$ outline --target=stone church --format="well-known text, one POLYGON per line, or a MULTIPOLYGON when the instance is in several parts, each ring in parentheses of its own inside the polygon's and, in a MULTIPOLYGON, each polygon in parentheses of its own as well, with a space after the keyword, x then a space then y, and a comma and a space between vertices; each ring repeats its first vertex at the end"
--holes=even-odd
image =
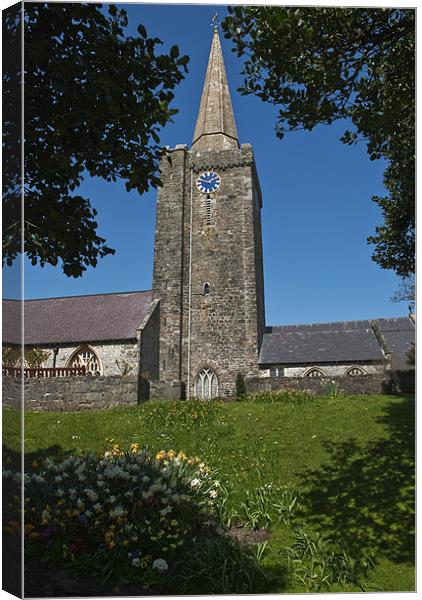
MULTIPOLYGON (((83 366, 90 375, 141 375, 150 381, 151 397, 191 397, 208 398, 233 395, 238 372, 246 379, 259 378, 309 377, 364 376, 390 369, 409 370, 407 354, 414 343, 414 323, 412 317, 293 326, 266 326, 265 316, 261 222, 262 197, 252 146, 239 142, 218 32, 215 28, 191 149, 181 144, 170 150, 161 165, 162 188, 158 190, 152 290, 33 300, 25 301, 25 345, 46 350, 44 368, 74 367, 83 366)), ((20 304, 6 299, 3 303, 3 344, 19 345, 20 304)))

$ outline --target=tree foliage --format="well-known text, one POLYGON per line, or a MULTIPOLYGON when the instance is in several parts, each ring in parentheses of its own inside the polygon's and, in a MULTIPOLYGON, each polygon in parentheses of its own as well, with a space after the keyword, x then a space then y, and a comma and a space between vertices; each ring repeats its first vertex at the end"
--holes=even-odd
POLYGON ((281 139, 286 131, 311 130, 318 124, 329 124, 338 119, 350 118, 355 129, 345 132, 341 139, 345 144, 354 144, 364 138, 371 160, 384 158, 388 164, 383 178, 389 196, 373 198, 383 213, 384 222, 367 241, 376 245, 373 258, 382 268, 393 269, 399 276, 407 276, 415 270, 415 188, 414 184, 415 124, 414 89, 415 77, 415 10, 372 8, 297 8, 237 6, 229 9, 229 15, 222 24, 226 37, 233 39, 237 56, 244 56, 244 83, 240 90, 243 94, 252 94, 278 107, 276 133, 281 139))
MULTIPOLYGON (((159 54, 156 49, 162 42, 157 38, 148 38, 145 28, 139 24, 136 37, 125 35, 128 22, 126 12, 112 5, 103 10, 101 4, 57 3, 24 3, 24 144, 24 216, 25 252, 33 264, 56 264, 60 261, 67 276, 79 277, 88 266, 96 266, 98 258, 114 252, 97 233, 96 213, 89 200, 76 193, 85 173, 112 181, 123 179, 127 190, 136 189, 140 194, 159 185, 158 165, 161 154, 159 131, 177 111, 170 107, 174 89, 187 71, 188 56, 179 56, 178 46, 173 46, 168 54, 159 54)), ((19 140, 20 132, 16 108, 19 104, 21 74, 19 63, 6 61, 3 79, 5 121, 3 142, 4 166, 4 259, 10 266, 20 250, 19 220, 20 204, 19 140)), ((11 49, 19 47, 21 36, 18 10, 6 12, 3 26, 4 44, 11 49)))
POLYGON ((242 374, 242 373, 239 372, 236 377, 236 396, 237 398, 241 398, 246 395, 246 385, 245 380, 242 374))

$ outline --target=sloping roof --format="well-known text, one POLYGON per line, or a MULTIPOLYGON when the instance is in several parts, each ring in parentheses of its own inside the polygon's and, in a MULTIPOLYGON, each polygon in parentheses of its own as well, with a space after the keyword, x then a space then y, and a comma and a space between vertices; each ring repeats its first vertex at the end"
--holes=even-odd
POLYGON ((377 324, 378 328, 381 333, 384 343, 386 352, 392 353, 392 367, 396 370, 408 370, 415 367, 409 364, 409 360, 407 355, 409 351, 415 343, 415 327, 413 321, 409 318, 395 318, 393 319, 381 319, 377 320, 377 324))
POLYGON ((263 339, 259 360, 260 364, 312 364, 328 362, 352 362, 382 360, 384 356, 369 320, 356 321, 282 326, 266 328, 263 339))
MULTIPOLYGON (((136 331, 148 314, 152 301, 152 291, 137 291, 117 293, 28 300, 24 302, 25 338, 25 344, 34 345, 76 342, 86 342, 120 340, 136 338, 136 331)), ((3 343, 20 344, 20 331, 19 322, 20 302, 16 300, 3 300, 3 343)))
MULTIPOLYGON (((219 141, 220 148, 238 148, 238 137, 227 79, 219 35, 215 29, 213 37, 206 74, 200 102, 200 106, 192 143, 192 149, 207 149, 214 138, 219 141)), ((216 147, 213 143, 210 147, 216 147)))

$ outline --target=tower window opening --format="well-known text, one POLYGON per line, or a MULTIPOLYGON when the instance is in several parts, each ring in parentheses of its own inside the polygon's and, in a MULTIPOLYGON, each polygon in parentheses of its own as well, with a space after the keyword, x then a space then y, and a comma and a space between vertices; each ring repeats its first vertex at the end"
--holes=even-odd
POLYGON ((211 224, 211 199, 209 193, 206 198, 206 206, 205 204, 206 212, 206 224, 209 225, 211 224))
POLYGON ((208 296, 210 292, 210 287, 209 283, 205 283, 204 285, 204 289, 203 294, 204 296, 208 296))

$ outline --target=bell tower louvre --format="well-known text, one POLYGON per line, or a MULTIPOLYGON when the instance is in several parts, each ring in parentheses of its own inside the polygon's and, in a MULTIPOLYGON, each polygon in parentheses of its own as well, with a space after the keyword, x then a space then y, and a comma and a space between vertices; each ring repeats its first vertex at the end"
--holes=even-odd
POLYGON ((188 397, 210 398, 234 394, 237 373, 247 377, 257 375, 259 351, 265 326, 261 218, 262 199, 251 144, 239 144, 218 30, 215 24, 207 69, 191 149, 179 144, 161 162, 162 189, 158 190, 153 281, 153 295, 160 307, 159 356, 159 382, 155 382, 155 397, 188 397))

